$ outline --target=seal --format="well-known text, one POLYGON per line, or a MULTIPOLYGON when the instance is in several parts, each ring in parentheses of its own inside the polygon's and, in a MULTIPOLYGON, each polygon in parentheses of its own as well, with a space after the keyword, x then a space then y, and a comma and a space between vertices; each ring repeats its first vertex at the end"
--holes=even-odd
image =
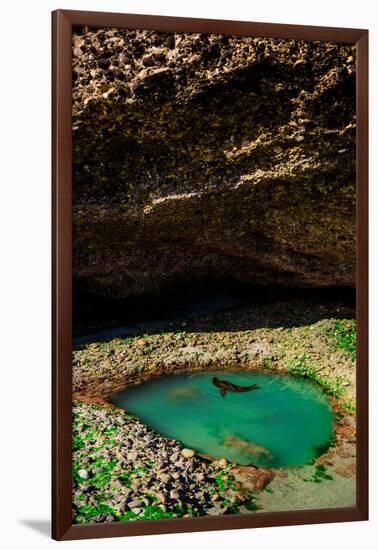
POLYGON ((222 397, 224 397, 227 391, 237 392, 238 393, 250 391, 254 390, 259 389, 259 387, 256 383, 250 386, 239 386, 225 380, 221 380, 216 377, 213 377, 212 381, 214 385, 218 387, 220 390, 222 397))
POLYGON ((265 458, 265 460, 273 461, 274 455, 266 448, 249 441, 240 438, 236 436, 228 436, 224 439, 223 444, 230 447, 235 447, 239 449, 243 453, 247 454, 253 458, 258 459, 265 458))

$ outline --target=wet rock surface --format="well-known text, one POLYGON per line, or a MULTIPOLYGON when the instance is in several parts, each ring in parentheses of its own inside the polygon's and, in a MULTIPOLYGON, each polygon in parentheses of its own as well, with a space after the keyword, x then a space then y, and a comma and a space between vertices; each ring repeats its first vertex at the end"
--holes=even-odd
POLYGON ((73 39, 74 279, 76 288, 121 297, 143 295, 182 285, 195 285, 212 277, 266 284, 297 286, 355 285, 355 52, 351 45, 194 34, 174 34, 134 31, 76 29, 73 39))

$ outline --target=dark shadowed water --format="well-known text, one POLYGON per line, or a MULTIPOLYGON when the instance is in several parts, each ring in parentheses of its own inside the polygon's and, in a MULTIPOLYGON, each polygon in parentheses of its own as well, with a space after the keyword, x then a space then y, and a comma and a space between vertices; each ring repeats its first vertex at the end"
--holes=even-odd
POLYGON ((253 464, 269 467, 288 467, 309 463, 327 448, 333 433, 333 415, 328 398, 316 384, 301 378, 268 374, 224 371, 193 374, 185 374, 162 377, 126 390, 114 397, 113 403, 137 416, 155 431, 182 442, 185 446, 217 458, 224 458, 242 464, 253 464), (214 376, 241 386, 258 384, 259 389, 242 393, 229 392, 222 398, 220 390, 211 382, 214 376))

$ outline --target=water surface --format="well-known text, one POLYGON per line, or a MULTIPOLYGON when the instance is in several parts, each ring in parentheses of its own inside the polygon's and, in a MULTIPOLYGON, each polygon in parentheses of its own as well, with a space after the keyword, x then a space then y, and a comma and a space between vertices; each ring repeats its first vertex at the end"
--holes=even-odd
POLYGON ((333 418, 330 402, 319 386, 308 380, 296 377, 246 372, 220 372, 165 376, 126 390, 113 398, 113 403, 136 415, 152 429, 164 435, 182 442, 185 446, 217 458, 224 458, 242 464, 253 464, 269 467, 295 466, 309 463, 327 448, 333 432, 333 418), (224 398, 212 381, 214 376, 241 386, 258 384, 259 389, 243 393, 227 392, 224 398))

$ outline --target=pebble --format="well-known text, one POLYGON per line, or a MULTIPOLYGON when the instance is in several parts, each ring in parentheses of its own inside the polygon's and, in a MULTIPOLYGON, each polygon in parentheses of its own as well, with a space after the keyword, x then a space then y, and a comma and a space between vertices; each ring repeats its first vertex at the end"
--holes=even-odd
POLYGON ((84 40, 80 37, 75 37, 73 41, 74 48, 82 48, 80 47, 85 46, 85 40, 84 40))
POLYGON ((133 500, 129 502, 128 505, 130 509, 139 508, 143 506, 143 501, 139 500, 133 500))
POLYGON ((162 482, 167 483, 170 481, 171 477, 171 475, 169 474, 164 473, 160 475, 160 478, 162 482))
POLYGON ((110 65, 110 62, 108 58, 100 58, 97 62, 98 66, 103 69, 107 69, 110 65))
POLYGON ((79 471, 78 469, 78 475, 83 479, 89 479, 90 477, 90 472, 88 470, 84 469, 80 469, 79 471))
MULTIPOLYGON (((115 474, 106 488, 107 493, 113 500, 112 508, 122 511, 132 509, 136 515, 141 513, 149 504, 162 506, 167 502, 166 510, 171 511, 182 500, 188 501, 192 509, 191 513, 208 513, 209 508, 219 515, 227 504, 223 501, 226 491, 216 488, 214 477, 225 474, 219 470, 229 464, 225 459, 211 462, 197 458, 194 449, 182 448, 179 444, 148 429, 140 422, 133 418, 129 419, 118 412, 112 412, 105 415, 98 411, 87 413, 87 406, 79 405, 78 410, 81 415, 79 430, 85 436, 89 430, 87 425, 95 424, 102 427, 96 445, 102 450, 93 452, 87 447, 91 462, 107 454, 107 461, 117 459, 115 474), (118 443, 108 444, 101 448, 105 426, 116 426, 119 433, 111 437, 116 439, 118 443), (136 478, 129 478, 136 473, 137 463, 145 468, 140 474, 142 482, 136 478), (116 484, 118 475, 120 481, 116 484), (125 500, 130 500, 129 505, 125 500), (154 447, 150 448, 152 442, 154 447)), ((87 504, 95 507, 100 493, 96 487, 93 493, 87 494, 83 490, 89 483, 78 484, 79 494, 75 493, 74 502, 78 507, 87 504)), ((227 491, 229 500, 238 506, 241 500, 233 489, 227 491)), ((80 461, 80 465, 83 469, 85 458, 79 452, 75 455, 80 461)), ((93 464, 86 466, 92 475, 93 464)))
POLYGON ((175 47, 175 36, 173 34, 168 36, 165 42, 166 47, 170 49, 174 49, 175 47))
POLYGON ((142 64, 147 67, 152 66, 155 64, 154 57, 151 55, 147 55, 142 58, 142 64))
POLYGON ((138 458, 138 454, 137 453, 133 451, 133 452, 128 453, 127 457, 130 461, 134 461, 138 458))
POLYGON ((215 506, 207 510, 207 514, 208 514, 212 516, 217 516, 221 514, 222 512, 222 510, 220 506, 215 506))
POLYGON ((192 458, 194 455, 195 454, 194 450, 187 448, 183 448, 181 452, 181 455, 186 458, 192 458))

